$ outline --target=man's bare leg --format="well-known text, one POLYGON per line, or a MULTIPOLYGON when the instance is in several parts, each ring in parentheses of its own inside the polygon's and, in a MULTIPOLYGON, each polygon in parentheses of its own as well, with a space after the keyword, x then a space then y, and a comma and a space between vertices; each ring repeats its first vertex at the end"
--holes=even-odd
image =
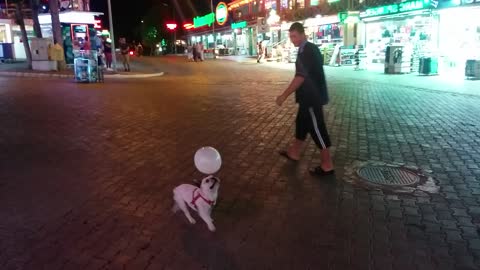
POLYGON ((299 139, 294 139, 288 149, 287 152, 288 155, 291 159, 298 160, 300 159, 300 154, 302 149, 304 145, 304 141, 298 140, 299 139))
POLYGON ((326 172, 332 171, 334 169, 333 162, 331 156, 330 151, 327 147, 327 149, 322 149, 320 155, 321 153, 321 168, 326 172))

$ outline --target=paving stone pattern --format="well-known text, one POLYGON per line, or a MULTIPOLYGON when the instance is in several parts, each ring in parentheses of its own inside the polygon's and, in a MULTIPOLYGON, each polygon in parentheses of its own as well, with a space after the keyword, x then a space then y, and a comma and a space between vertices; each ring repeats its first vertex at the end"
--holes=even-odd
POLYGON ((307 168, 319 162, 319 154, 311 141, 305 150, 302 161, 296 165, 282 159, 275 152, 286 146, 293 131, 295 106, 292 100, 283 108, 275 107, 274 98, 285 87, 292 75, 289 71, 271 69, 257 64, 226 62, 187 63, 168 58, 159 63, 166 72, 163 78, 85 85, 53 80, 22 80, 14 78, 0 78, 0 257, 0 270, 111 269, 398 269, 478 269, 480 265, 480 98, 411 88, 385 83, 348 81, 339 76, 329 76, 331 103, 325 110, 335 149, 336 178, 317 179, 308 175, 307 168), (222 180, 219 202, 213 214, 218 231, 212 234, 200 220, 192 227, 182 214, 171 214, 172 190, 176 185, 200 178, 193 165, 193 156, 196 149, 207 144, 221 150, 224 162, 219 176, 222 180), (350 183, 344 171, 356 162, 371 161, 415 166, 428 173, 440 188, 436 193, 399 193, 350 183))

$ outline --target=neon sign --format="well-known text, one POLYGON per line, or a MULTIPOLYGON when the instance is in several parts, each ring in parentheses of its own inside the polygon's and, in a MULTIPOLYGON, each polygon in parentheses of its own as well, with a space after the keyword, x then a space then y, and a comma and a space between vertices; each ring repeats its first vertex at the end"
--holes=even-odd
POLYGON ((227 22, 228 16, 228 8, 226 4, 227 3, 221 2, 217 5, 215 13, 216 20, 219 25, 223 25, 227 22))
POLYGON ((231 25, 231 29, 239 29, 247 27, 247 22, 245 21, 240 21, 242 22, 232 23, 231 25))
POLYGON ((362 18, 388 15, 400 13, 420 10, 424 9, 429 8, 431 3, 430 0, 416 0, 404 2, 383 6, 368 9, 360 13, 360 17, 362 18))
POLYGON ((166 26, 169 30, 175 30, 177 28, 177 24, 173 23, 167 23, 166 26))
POLYGON ((194 28, 194 25, 190 23, 186 23, 183 25, 186 30, 188 30, 194 28))
POLYGON ((214 13, 210 13, 201 17, 195 17, 193 20, 194 28, 198 28, 206 25, 211 26, 215 21, 215 15, 214 13))

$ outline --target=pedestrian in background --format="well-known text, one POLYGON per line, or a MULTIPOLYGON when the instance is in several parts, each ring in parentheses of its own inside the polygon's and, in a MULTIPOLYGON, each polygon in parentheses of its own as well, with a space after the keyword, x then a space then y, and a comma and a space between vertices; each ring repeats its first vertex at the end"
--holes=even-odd
POLYGON ((140 57, 143 55, 143 47, 140 41, 137 46, 137 51, 136 49, 137 53, 137 56, 140 57))
POLYGON ((192 45, 188 45, 187 48, 187 57, 189 62, 192 61, 193 61, 193 47, 192 45))
POLYGON ((295 137, 287 151, 280 151, 280 154, 293 161, 298 161, 300 158, 300 154, 309 133, 313 140, 320 149, 321 153, 321 164, 309 170, 312 175, 322 176, 334 174, 334 168, 329 149, 331 143, 324 119, 323 106, 329 102, 326 80, 323 68, 323 57, 316 45, 307 41, 304 28, 301 23, 293 23, 289 30, 290 40, 295 46, 299 48, 296 63, 296 70, 294 78, 286 90, 276 100, 277 105, 281 106, 288 97, 295 92, 296 101, 299 105, 296 121, 296 132, 295 137))
POLYGON ((204 61, 204 47, 203 43, 200 43, 200 57, 201 61, 204 61))
POLYGON ((123 64, 124 68, 125 71, 128 72, 130 71, 130 59, 129 52, 130 48, 128 44, 127 43, 125 38, 120 38, 119 45, 120 43, 120 50, 123 64))
POLYGON ((261 41, 259 42, 257 42, 257 63, 260 63, 264 55, 264 51, 263 46, 261 41))
POLYGON ((106 63, 106 66, 107 70, 111 70, 112 68, 112 50, 111 41, 106 37, 102 38, 104 39, 103 44, 104 42, 104 51, 106 63))
POLYGON ((197 56, 198 60, 203 61, 202 58, 202 47, 203 47, 201 42, 198 42, 196 46, 197 56))
POLYGON ((193 61, 195 61, 196 63, 197 59, 197 53, 198 55, 197 48, 197 43, 193 43, 192 49, 193 61))

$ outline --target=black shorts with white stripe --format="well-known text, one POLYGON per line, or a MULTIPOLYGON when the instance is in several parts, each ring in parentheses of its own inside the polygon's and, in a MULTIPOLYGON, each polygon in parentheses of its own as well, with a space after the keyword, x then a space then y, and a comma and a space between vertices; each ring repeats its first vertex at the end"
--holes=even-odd
POLYGON ((296 120, 296 139, 303 141, 307 140, 306 139, 309 133, 316 144, 320 149, 325 149, 330 147, 331 143, 326 126, 324 119, 323 108, 321 107, 306 107, 300 106, 298 112, 296 120))

